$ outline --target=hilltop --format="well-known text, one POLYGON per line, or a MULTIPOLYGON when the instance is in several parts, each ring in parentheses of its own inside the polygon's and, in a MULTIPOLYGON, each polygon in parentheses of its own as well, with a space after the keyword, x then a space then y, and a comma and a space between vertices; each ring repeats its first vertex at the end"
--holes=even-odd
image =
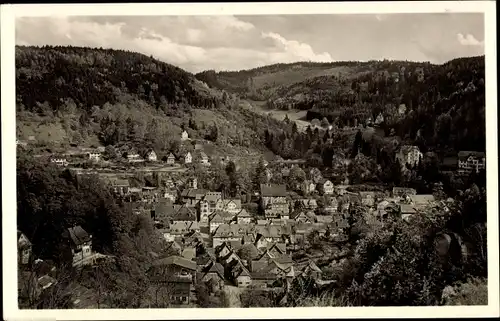
POLYGON ((386 135, 392 134, 416 142, 420 140, 425 142, 426 147, 457 150, 462 149, 484 150, 485 134, 485 95, 484 56, 455 59, 441 65, 403 61, 386 61, 280 64, 235 72, 222 72, 206 71, 195 75, 211 87, 237 94, 241 97, 262 102, 269 110, 300 111, 306 112, 304 120, 324 119, 340 128, 346 126, 355 127, 368 121, 375 122, 378 117, 386 135))

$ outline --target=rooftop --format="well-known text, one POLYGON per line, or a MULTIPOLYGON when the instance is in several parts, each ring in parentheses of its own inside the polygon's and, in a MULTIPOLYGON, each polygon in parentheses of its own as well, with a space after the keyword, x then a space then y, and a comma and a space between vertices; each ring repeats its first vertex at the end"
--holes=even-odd
POLYGON ((169 256, 169 257, 157 260, 153 262, 153 266, 163 266, 174 265, 178 266, 194 271, 196 271, 196 262, 187 259, 180 256, 169 256))
POLYGON ((285 197, 287 196, 286 187, 285 185, 271 184, 261 184, 261 196, 268 197, 285 197))

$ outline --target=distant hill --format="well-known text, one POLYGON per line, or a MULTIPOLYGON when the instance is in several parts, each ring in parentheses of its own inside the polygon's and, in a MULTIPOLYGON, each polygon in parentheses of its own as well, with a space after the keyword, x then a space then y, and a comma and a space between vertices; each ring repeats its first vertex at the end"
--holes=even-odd
POLYGON ((374 122, 380 114, 384 119, 384 129, 388 135, 394 129, 394 134, 412 139, 422 138, 429 146, 458 149, 484 149, 485 143, 484 134, 485 130, 484 117, 485 100, 484 69, 484 56, 455 59, 441 65, 403 61, 386 61, 318 63, 307 63, 279 64, 235 72, 221 72, 207 71, 196 74, 197 78, 203 81, 213 88, 222 89, 249 99, 265 101, 270 109, 295 109, 306 110, 308 120, 325 118, 340 127, 357 125, 370 119, 374 122), (446 134, 451 137, 441 141, 438 137, 446 134))

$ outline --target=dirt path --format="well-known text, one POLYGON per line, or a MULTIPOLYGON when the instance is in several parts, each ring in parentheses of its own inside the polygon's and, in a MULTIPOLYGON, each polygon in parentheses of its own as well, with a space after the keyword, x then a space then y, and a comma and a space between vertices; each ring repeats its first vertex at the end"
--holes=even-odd
POLYGON ((237 287, 229 285, 225 285, 224 287, 224 291, 230 308, 237 308, 241 307, 241 303, 240 299, 241 289, 237 287))

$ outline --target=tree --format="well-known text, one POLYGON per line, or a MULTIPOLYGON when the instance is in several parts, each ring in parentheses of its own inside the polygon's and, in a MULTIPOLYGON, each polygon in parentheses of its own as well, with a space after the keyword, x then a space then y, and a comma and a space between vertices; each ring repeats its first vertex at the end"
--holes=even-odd
POLYGON ((266 183, 267 181, 266 168, 265 166, 263 157, 261 157, 258 162, 254 172, 253 179, 253 188, 256 192, 260 190, 260 185, 266 183))
POLYGON ((288 185, 290 189, 295 190, 299 188, 301 184, 305 181, 306 177, 305 173, 299 166, 295 166, 290 169, 290 171, 288 179, 288 185))

